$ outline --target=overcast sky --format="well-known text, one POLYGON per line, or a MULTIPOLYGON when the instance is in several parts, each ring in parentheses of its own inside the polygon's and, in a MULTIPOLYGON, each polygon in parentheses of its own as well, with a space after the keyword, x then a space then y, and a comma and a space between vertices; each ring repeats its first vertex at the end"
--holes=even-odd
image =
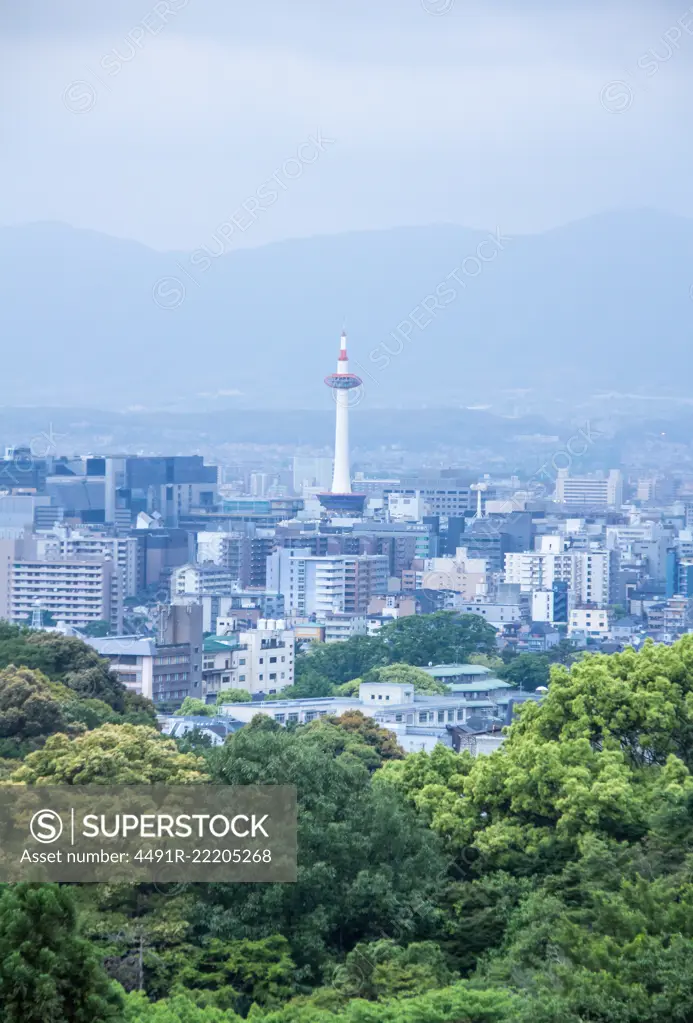
POLYGON ((223 0, 0 0, 0 224, 53 219, 140 241, 157 248, 195 249, 244 204, 275 174, 277 198, 245 229, 234 231, 233 245, 257 245, 289 237, 445 221, 512 232, 538 231, 608 209, 649 206, 693 216, 691 114, 693 75, 693 8, 663 0, 546 0, 542 2, 491 0, 223 0), (318 150, 309 140, 318 131, 323 140, 318 150))

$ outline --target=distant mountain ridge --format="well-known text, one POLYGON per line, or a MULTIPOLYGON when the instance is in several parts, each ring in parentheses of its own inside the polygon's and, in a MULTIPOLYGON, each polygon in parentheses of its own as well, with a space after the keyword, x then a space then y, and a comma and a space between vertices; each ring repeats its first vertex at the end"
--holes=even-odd
POLYGON ((479 251, 490 257, 493 231, 479 232, 447 224, 297 239, 220 255, 157 252, 137 243, 53 223, 0 228, 0 329, 3 340, 3 403, 87 406, 199 409, 216 394, 232 407, 330 408, 330 399, 321 378, 332 369, 339 332, 345 316, 354 370, 364 378, 363 407, 449 406, 495 402, 500 392, 530 390, 548 403, 597 390, 680 393, 693 367, 693 300, 693 222, 648 210, 599 215, 538 235, 508 238, 493 259, 478 260, 479 251), (421 307, 428 295, 441 297, 430 316, 421 307))

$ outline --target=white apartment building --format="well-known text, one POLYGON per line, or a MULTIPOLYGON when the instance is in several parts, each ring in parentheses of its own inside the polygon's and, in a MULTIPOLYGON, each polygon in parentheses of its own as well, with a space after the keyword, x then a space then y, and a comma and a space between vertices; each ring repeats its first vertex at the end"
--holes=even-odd
POLYGON ((607 638, 609 631, 609 615, 608 610, 592 608, 575 608, 569 612, 568 631, 569 636, 578 633, 582 633, 591 638, 607 638))
MULTIPOLYGON (((562 581, 567 583, 569 594, 577 604, 594 604, 601 607, 608 605, 610 600, 610 578, 611 560, 609 551, 599 550, 576 551, 564 549, 562 537, 545 536, 537 538, 540 550, 505 554, 505 583, 519 585, 521 592, 549 591, 555 582, 562 581)), ((547 620, 543 618, 532 618, 538 621, 547 620)))
POLYGON ((365 614, 370 600, 374 595, 387 592, 388 558, 384 555, 337 555, 313 556, 305 549, 289 549, 281 548, 267 558, 267 590, 283 593, 286 613, 291 617, 324 616, 338 613, 365 614))
POLYGON ((428 506, 418 490, 414 495, 395 493, 390 493, 387 500, 388 516, 391 521, 402 521, 419 522, 428 512, 428 506))
POLYGON ((484 558, 470 558, 466 548, 457 548, 454 557, 443 557, 424 559, 423 570, 416 577, 416 589, 435 591, 446 590, 459 594, 464 601, 471 601, 487 594, 487 564, 484 558))
POLYGON ((620 507, 623 502, 623 482, 620 470, 611 469, 606 477, 598 474, 586 476, 569 476, 567 469, 559 469, 557 473, 555 493, 555 499, 557 503, 568 505, 584 505, 606 507, 620 507))
POLYGON ((363 615, 343 613, 337 613, 320 618, 316 618, 316 624, 324 628, 324 642, 343 642, 356 635, 364 635, 368 634, 367 616, 363 615))
POLYGON ((203 682, 204 692, 209 698, 221 691, 232 689, 244 689, 251 693, 273 694, 294 683, 294 631, 287 628, 285 620, 259 619, 257 629, 238 632, 230 636, 209 637, 204 643, 203 662, 203 682))
POLYGON ((19 624, 29 624, 33 614, 37 609, 51 614, 55 620, 79 628, 97 621, 108 621, 113 632, 122 632, 123 602, 119 571, 113 561, 96 557, 82 558, 14 559, 10 565, 8 595, 8 619, 19 624))
POLYGON ((228 570, 240 584, 244 583, 247 576, 250 551, 250 539, 246 534, 240 531, 201 531, 196 534, 197 556, 197 562, 201 564, 208 563, 228 570))
POLYGON ((481 600, 466 602, 461 598, 453 600, 451 608, 464 614, 477 614, 495 628, 502 628, 504 625, 522 620, 522 607, 518 604, 510 604, 481 600))
POLYGON ((138 586, 137 569, 138 549, 135 537, 112 536, 102 533, 55 525, 48 534, 40 533, 36 534, 32 542, 36 555, 39 559, 94 557, 107 558, 113 561, 119 568, 122 580, 123 596, 127 597, 136 595, 138 586))
POLYGON ((170 587, 172 600, 182 597, 200 597, 204 595, 217 596, 230 596, 232 591, 237 584, 237 579, 231 571, 215 564, 199 564, 189 563, 176 568, 172 571, 170 587))
POLYGON ((531 618, 532 622, 541 622, 552 623, 555 619, 555 592, 552 590, 543 590, 536 590, 531 593, 531 618))

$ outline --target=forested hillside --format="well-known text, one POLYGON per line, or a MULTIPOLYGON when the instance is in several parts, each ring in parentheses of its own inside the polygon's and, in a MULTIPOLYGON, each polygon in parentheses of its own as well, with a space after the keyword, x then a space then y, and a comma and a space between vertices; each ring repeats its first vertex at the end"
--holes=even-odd
MULTIPOLYGON (((693 1014, 693 635, 668 648, 646 644, 642 651, 584 658, 569 666, 553 665, 547 699, 524 705, 501 750, 477 760, 439 745, 433 753, 401 755, 390 734, 356 713, 286 730, 262 715, 214 750, 193 735, 179 744, 158 734, 151 705, 128 694, 91 650, 77 641, 5 627, 0 634, 0 736, 5 784, 61 783, 294 784, 299 797, 299 866, 296 884, 4 885, 0 892, 0 1003, 4 1023, 236 1023, 245 1017, 256 1023, 578 1023, 687 1023, 693 1014)), ((368 671, 404 672, 410 650, 402 638, 386 668, 368 646, 358 670, 345 661, 339 670, 320 654, 312 675, 338 686, 368 671)))

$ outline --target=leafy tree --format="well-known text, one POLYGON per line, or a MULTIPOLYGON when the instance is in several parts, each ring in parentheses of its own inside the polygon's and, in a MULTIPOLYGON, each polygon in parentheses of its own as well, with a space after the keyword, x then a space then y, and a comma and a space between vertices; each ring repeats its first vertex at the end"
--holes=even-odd
POLYGON ((214 748, 215 744, 210 734, 195 724, 195 727, 187 731, 181 737, 176 737, 176 741, 179 751, 183 753, 190 753, 204 758, 214 748))
POLYGON ((533 691, 542 686, 547 686, 549 679, 549 659, 544 655, 521 653, 515 657, 498 672, 499 677, 526 691, 533 691))
POLYGON ((665 763, 669 754, 676 754, 688 767, 693 767, 693 636, 687 635, 671 646, 657 646, 648 640, 638 652, 630 648, 619 654, 587 656, 569 669, 559 666, 553 668, 549 693, 541 705, 524 708, 516 731, 517 737, 534 735, 545 741, 563 741, 584 737, 595 750, 618 749, 624 751, 632 764, 665 763))
POLYGON ((180 707, 175 713, 176 716, 184 716, 188 715, 197 716, 214 716, 216 710, 215 706, 206 704, 203 700, 188 696, 186 696, 180 707))
POLYGON ((128 688, 124 695, 125 707, 122 717, 123 723, 148 725, 151 727, 155 727, 157 723, 157 711, 152 701, 128 688))
POLYGON ((398 619, 383 626, 377 638, 383 643, 387 651, 387 662, 404 662, 411 665, 419 665, 450 663, 465 663, 473 653, 494 654, 496 647, 496 631, 481 616, 445 611, 440 611, 429 615, 413 615, 398 619))
POLYGON ((84 635, 90 637, 99 638, 108 636, 110 633, 110 624, 108 621, 98 620, 87 624, 83 631, 84 635))
POLYGON ((229 689, 218 692, 216 700, 216 706, 218 707, 226 703, 240 703, 252 701, 252 695, 248 690, 242 689, 229 689))
MULTIPOLYGON (((11 740, 19 751, 24 740, 43 740, 50 734, 68 728, 63 706, 57 697, 61 687, 54 687, 39 673, 23 668, 17 669, 12 665, 0 671, 0 739, 11 740)), ((5 743, 5 749, 9 751, 9 746, 5 743)))
MULTIPOLYGON (((249 1019, 264 1023, 515 1023, 525 1002, 521 997, 507 990, 499 989, 477 990, 465 982, 456 984, 409 998, 392 998, 373 1003, 357 998, 345 1004, 337 989, 320 989, 309 998, 301 997, 294 999, 281 1009, 267 1012, 251 1012, 249 1019)), ((216 1008, 196 1006, 182 995, 147 1006, 142 994, 130 994, 126 1008, 126 1023, 240 1023, 240 1018, 233 1014, 224 1014, 216 1008)))
POLYGON ((483 654, 472 654, 469 658, 469 663, 487 667, 491 669, 493 672, 497 672, 502 668, 505 663, 501 657, 495 655, 483 654))
POLYGON ((334 685, 324 675, 310 666, 301 669, 292 686, 286 687, 269 697, 276 700, 283 699, 317 698, 332 696, 335 691, 334 685))
POLYGON ((242 1018, 233 1013, 211 1006, 196 1005, 188 996, 181 994, 152 1003, 143 992, 136 991, 128 995, 125 1001, 125 1010, 124 1023, 242 1023, 242 1018))
POLYGON ((297 685, 304 674, 310 671, 333 684, 340 684, 363 675, 371 668, 388 663, 387 653, 378 637, 354 636, 345 642, 313 644, 309 653, 297 655, 295 662, 295 684, 297 685))
POLYGON ((291 957, 288 940, 280 935, 272 935, 267 938, 254 941, 246 939, 229 942, 213 939, 199 948, 190 947, 187 962, 181 964, 174 977, 174 990, 193 998, 202 1004, 211 1004, 246 1015, 252 1004, 266 1008, 278 1007, 297 992, 295 965, 291 957))
POLYGON ((89 730, 98 728, 106 724, 120 723, 123 719, 108 704, 101 700, 95 699, 72 700, 64 706, 65 717, 68 721, 83 725, 89 730))
POLYGON ((386 666, 372 669, 364 677, 363 682, 388 683, 411 685, 416 692, 435 695, 442 695, 449 692, 448 687, 434 678, 424 670, 404 663, 393 663, 386 666))
POLYGON ((571 640, 562 638, 559 642, 549 649, 545 655, 548 659, 550 663, 559 663, 568 666, 582 657, 582 653, 576 649, 571 640))
POLYGON ((289 939, 293 960, 310 975, 318 979, 330 957, 348 951, 355 943, 402 931, 413 940, 431 927, 436 914, 434 894, 441 882, 442 868, 437 838, 418 823, 402 797, 391 789, 374 789, 370 782, 375 750, 341 728, 330 725, 287 731, 265 716, 259 716, 210 754, 215 780, 229 784, 288 784, 297 786, 299 806, 299 858, 297 883, 290 885, 203 885, 203 903, 192 916, 197 930, 212 937, 261 939, 280 933, 289 939))
POLYGON ((126 687, 120 682, 115 673, 109 669, 107 662, 100 660, 98 664, 78 670, 66 672, 60 680, 75 693, 80 699, 98 699, 108 704, 112 709, 121 714, 125 713, 128 704, 126 687))
POLYGON ((205 781, 204 763, 193 755, 180 753, 174 740, 164 737, 154 729, 135 725, 106 725, 71 740, 63 734, 54 735, 48 739, 43 748, 29 755, 23 764, 12 776, 13 781, 36 785, 65 784, 85 785, 90 784, 187 784, 205 781))
POLYGON ((95 698, 103 700, 119 713, 125 711, 126 688, 109 668, 108 662, 100 657, 93 648, 80 639, 50 632, 34 631, 7 624, 0 632, 0 668, 16 665, 39 671, 52 681, 62 682, 70 688, 81 698, 95 698))
POLYGON ((395 734, 388 729, 379 727, 374 720, 357 710, 347 711, 339 716, 327 716, 311 723, 305 727, 312 730, 323 729, 327 726, 335 726, 352 736, 359 745, 370 747, 377 753, 377 767, 384 761, 402 759, 404 755, 402 748, 398 745, 395 734))
POLYGON ((333 981, 336 988, 347 997, 379 1000, 396 997, 412 997, 433 989, 447 986, 455 979, 439 946, 431 941, 412 943, 405 947, 400 946, 390 939, 382 939, 376 942, 360 943, 347 955, 343 966, 336 971, 333 981))
POLYGON ((116 1023, 122 1019, 122 1002, 115 988, 106 976, 93 946, 79 934, 72 895, 69 888, 52 885, 38 885, 23 883, 4 889, 0 895, 0 1007, 4 1023, 116 1023))

